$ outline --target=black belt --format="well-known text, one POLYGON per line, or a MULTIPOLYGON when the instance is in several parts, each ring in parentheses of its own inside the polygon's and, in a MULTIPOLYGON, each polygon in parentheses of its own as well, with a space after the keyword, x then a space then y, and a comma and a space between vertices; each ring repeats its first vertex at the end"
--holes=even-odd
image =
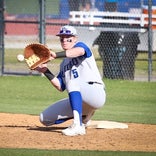
POLYGON ((99 82, 95 82, 89 81, 91 82, 86 82, 91 85, 95 83, 98 84, 102 85, 103 84, 99 82))

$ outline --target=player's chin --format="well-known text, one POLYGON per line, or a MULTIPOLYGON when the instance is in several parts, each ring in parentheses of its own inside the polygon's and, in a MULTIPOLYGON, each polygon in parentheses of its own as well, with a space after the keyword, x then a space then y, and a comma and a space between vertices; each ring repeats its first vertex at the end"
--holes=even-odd
POLYGON ((65 51, 69 49, 70 48, 63 48, 64 51, 65 49, 65 51))
POLYGON ((66 45, 62 45, 62 47, 64 50, 68 50, 69 48, 70 47, 66 45))

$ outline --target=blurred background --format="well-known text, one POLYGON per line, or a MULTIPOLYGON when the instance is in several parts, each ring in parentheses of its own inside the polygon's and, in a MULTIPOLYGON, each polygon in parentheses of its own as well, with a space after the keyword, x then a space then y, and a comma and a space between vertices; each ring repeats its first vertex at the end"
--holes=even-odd
MULTIPOLYGON (((57 36, 56 36, 61 26, 67 24, 75 26, 78 32, 79 37, 79 41, 85 42, 90 47, 93 52, 101 74, 103 78, 114 79, 119 79, 141 81, 156 81, 156 0, 146 0, 32 0, 23 1, 19 0, 0 0, 0 75, 41 75, 34 71, 30 71, 25 63, 26 62, 18 62, 16 58, 18 54, 23 54, 24 49, 27 44, 39 42, 46 45, 55 52, 62 50, 57 36)), ((49 68, 56 74, 57 74, 59 67, 60 60, 59 59, 49 63, 49 68)))

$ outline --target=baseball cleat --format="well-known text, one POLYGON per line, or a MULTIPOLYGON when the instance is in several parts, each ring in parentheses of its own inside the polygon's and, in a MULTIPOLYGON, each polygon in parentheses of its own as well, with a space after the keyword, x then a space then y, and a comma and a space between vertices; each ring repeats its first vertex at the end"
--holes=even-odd
POLYGON ((63 134, 67 136, 71 136, 82 135, 86 134, 85 127, 84 125, 79 126, 81 125, 79 125, 73 124, 67 128, 63 130, 62 131, 63 134))
POLYGON ((83 127, 87 127, 86 128, 90 126, 91 122, 91 120, 87 121, 89 122, 83 123, 81 123, 85 126, 83 127))

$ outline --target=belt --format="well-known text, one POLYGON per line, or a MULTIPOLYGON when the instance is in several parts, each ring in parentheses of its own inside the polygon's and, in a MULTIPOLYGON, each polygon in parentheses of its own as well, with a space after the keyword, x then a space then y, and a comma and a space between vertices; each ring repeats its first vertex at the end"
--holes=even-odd
POLYGON ((98 84, 103 85, 103 84, 99 82, 95 82, 89 81, 90 82, 86 82, 91 85, 95 83, 96 84, 98 84))

